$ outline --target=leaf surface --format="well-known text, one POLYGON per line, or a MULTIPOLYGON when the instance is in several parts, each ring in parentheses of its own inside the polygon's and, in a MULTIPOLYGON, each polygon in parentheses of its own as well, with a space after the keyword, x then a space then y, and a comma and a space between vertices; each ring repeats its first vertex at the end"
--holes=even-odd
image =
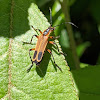
MULTIPOLYGON (((12 11, 10 15, 8 15, 8 19, 10 16, 10 21, 7 22, 8 26, 8 33, 4 32, 4 31, 0 32, 0 46, 1 44, 0 51, 0 98, 4 99, 4 100, 8 99, 11 100, 9 99, 15 100, 13 99, 20 100, 45 100, 49 99, 50 100, 78 100, 78 98, 75 86, 74 87, 73 79, 70 72, 66 62, 64 56, 57 53, 57 51, 56 47, 48 45, 48 48, 51 48, 54 57, 57 64, 61 68, 63 72, 59 71, 59 69, 55 67, 52 58, 49 53, 45 52, 43 59, 39 67, 38 67, 34 64, 30 72, 28 74, 26 70, 30 67, 31 63, 29 56, 29 49, 34 48, 37 41, 36 37, 33 40, 33 45, 31 45, 27 44, 23 45, 22 41, 29 42, 31 39, 32 35, 36 34, 36 33, 32 28, 28 29, 32 24, 35 28, 41 29, 39 30, 44 31, 50 25, 47 20, 42 13, 34 3, 31 4, 28 10, 28 16, 25 11, 24 13, 21 12, 22 10, 20 6, 18 1, 14 2, 13 0, 11 7, 11 11, 12 11), (29 22, 29 27, 27 24, 27 20, 25 23, 23 19, 27 18, 26 17, 27 15, 29 22), (1 34, 3 32, 5 35, 1 34), (23 18, 22 17, 23 14, 23 18)), ((60 48, 60 46, 57 40, 54 42, 56 42, 60 48)), ((32 51, 31 56, 34 55, 32 51)), ((1 19, 2 21, 3 23, 3 19, 1 19)))
POLYGON ((90 65, 86 67, 79 70, 74 70, 72 71, 75 81, 76 84, 79 90, 79 96, 80 100, 99 100, 100 96, 100 82, 99 78, 100 74, 100 65, 92 66, 91 67, 90 65))

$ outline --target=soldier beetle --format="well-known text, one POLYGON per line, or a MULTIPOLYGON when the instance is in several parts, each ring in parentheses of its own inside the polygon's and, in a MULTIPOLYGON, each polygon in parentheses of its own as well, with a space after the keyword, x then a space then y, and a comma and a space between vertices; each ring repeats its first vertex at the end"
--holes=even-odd
MULTIPOLYGON (((50 36, 51 32, 53 32, 54 31, 56 26, 60 26, 58 25, 57 25, 53 27, 52 26, 52 21, 51 10, 49 7, 50 13, 50 25, 46 30, 45 29, 43 33, 40 29, 35 29, 32 25, 32 27, 37 33, 38 34, 37 30, 42 34, 38 36, 39 35, 33 35, 30 42, 24 42, 22 43, 31 44, 32 42, 32 40, 34 36, 37 38, 38 38, 38 40, 36 44, 36 47, 35 48, 29 49, 29 54, 32 64, 27 70, 27 72, 29 72, 33 65, 34 62, 36 65, 39 65, 42 60, 44 52, 44 51, 48 51, 51 55, 53 59, 55 66, 59 68, 60 72, 61 71, 63 70, 55 63, 55 60, 52 53, 50 49, 46 49, 47 44, 49 43, 55 45, 57 48, 59 53, 64 55, 64 53, 60 52, 58 47, 56 43, 53 41, 48 41, 49 37, 51 39, 55 39, 59 38, 59 36, 55 37, 54 36, 50 36), (34 54, 32 59, 31 57, 30 52, 31 51, 34 50, 34 54)), ((75 26, 77 25, 72 24, 74 23, 68 22, 64 22, 67 23, 71 24, 75 26)), ((62 24, 64 24, 63 22, 62 24)))

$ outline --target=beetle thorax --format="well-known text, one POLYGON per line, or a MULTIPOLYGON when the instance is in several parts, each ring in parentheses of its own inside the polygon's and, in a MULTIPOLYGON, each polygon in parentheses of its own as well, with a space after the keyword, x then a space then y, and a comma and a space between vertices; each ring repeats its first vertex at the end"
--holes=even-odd
POLYGON ((54 27, 50 27, 44 31, 43 33, 44 37, 45 35, 49 35, 54 29, 54 27))

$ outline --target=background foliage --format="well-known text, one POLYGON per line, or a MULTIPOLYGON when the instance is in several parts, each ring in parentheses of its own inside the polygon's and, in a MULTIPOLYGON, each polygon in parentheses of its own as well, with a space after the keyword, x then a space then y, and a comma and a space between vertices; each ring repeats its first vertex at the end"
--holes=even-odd
MULTIPOLYGON (((62 3, 60 0, 27 0, 14 0, 0 0, 0 56, 0 98, 3 99, 20 99, 25 100, 26 98, 30 100, 34 98, 43 99, 47 98, 50 94, 49 99, 55 99, 53 98, 61 99, 60 96, 64 97, 65 99, 66 100, 74 100, 78 99, 78 97, 82 100, 99 100, 100 96, 100 83, 99 79, 100 73, 100 13, 99 15, 100 5, 99 7, 100 1, 98 0, 64 0, 62 3), (40 24, 38 23, 42 21, 46 22, 45 18, 41 17, 39 12, 39 18, 35 19, 34 18, 32 19, 32 15, 29 14, 29 7, 32 8, 31 3, 34 3, 38 5, 38 6, 46 17, 48 20, 50 15, 49 12, 49 7, 53 8, 52 9, 53 22, 53 26, 60 24, 66 21, 66 15, 63 9, 67 6, 70 18, 73 23, 79 27, 77 28, 73 26, 72 25, 74 40, 75 40, 76 48, 74 51, 76 51, 78 56, 77 58, 80 60, 79 69, 76 68, 75 63, 77 63, 73 57, 72 50, 70 44, 71 41, 68 34, 68 27, 66 31, 66 27, 65 24, 60 25, 62 26, 56 27, 55 34, 56 36, 60 35, 59 42, 63 51, 67 54, 66 60, 71 70, 71 74, 69 71, 68 72, 69 68, 65 68, 65 63, 59 63, 59 59, 56 61, 59 65, 63 66, 63 70, 65 70, 63 74, 60 73, 60 71, 55 72, 54 68, 51 61, 50 62, 48 61, 50 67, 49 67, 47 71, 43 72, 45 74, 46 72, 46 77, 41 79, 40 75, 36 75, 40 73, 38 69, 33 68, 31 72, 27 75, 26 70, 29 66, 31 62, 28 56, 28 49, 33 47, 31 46, 22 45, 22 41, 24 40, 29 41, 31 37, 32 33, 34 33, 34 32, 30 27, 31 24, 36 26, 33 27, 41 28, 42 31, 50 25, 47 23, 40 24), (60 91, 56 88, 57 84, 60 84, 59 87, 60 91), (62 89, 62 95, 59 96, 58 92, 59 91, 60 92, 62 89), (47 89, 48 85, 53 86, 53 87, 47 89), (57 93, 58 95, 54 96, 53 93, 57 93), (57 81, 58 77, 60 77, 59 81, 57 81), (64 1, 66 1, 67 2, 63 5, 64 1), (12 78, 10 80, 10 76, 11 74, 12 78), (49 73, 50 72, 52 72, 53 70, 53 74, 49 73), (74 81, 74 86, 69 84, 73 84, 74 81), (60 81, 63 81, 61 85, 60 81), (36 86, 33 91, 33 89, 32 88, 36 86), (38 90, 35 88, 41 88, 38 90), (41 93, 37 93, 40 91, 41 89, 41 93), (52 80, 52 77, 56 77, 54 78, 52 80), (10 82, 13 84, 8 84, 10 82), (64 93, 66 91, 65 95, 64 93), (36 21, 35 23, 33 22, 36 21), (73 82, 71 81, 74 80, 73 82), (33 95, 36 94, 35 96, 33 95)), ((48 57, 50 60, 50 56, 47 54, 48 55, 43 57, 45 62, 45 57, 49 56, 48 57)), ((59 54, 58 56, 53 52, 56 58, 58 58, 59 58, 59 54)), ((33 14, 37 12, 33 10, 33 14)), ((61 59, 63 58, 61 55, 61 59)), ((33 9, 35 8, 34 6, 33 9)), ((36 15, 35 18, 37 17, 36 15)))

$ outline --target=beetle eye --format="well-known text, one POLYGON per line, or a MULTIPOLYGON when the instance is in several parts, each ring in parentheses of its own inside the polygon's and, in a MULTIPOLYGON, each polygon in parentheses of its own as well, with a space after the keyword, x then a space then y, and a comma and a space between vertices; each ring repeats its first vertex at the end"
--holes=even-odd
POLYGON ((54 30, 54 28, 50 29, 53 30, 54 30))

